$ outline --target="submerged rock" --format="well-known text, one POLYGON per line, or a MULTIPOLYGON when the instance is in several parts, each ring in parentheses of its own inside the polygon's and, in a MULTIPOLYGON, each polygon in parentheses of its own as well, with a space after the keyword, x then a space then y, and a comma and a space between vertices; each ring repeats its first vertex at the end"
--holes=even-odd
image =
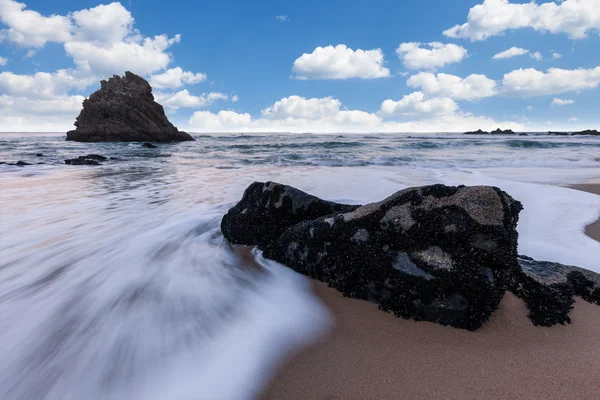
POLYGON ((144 143, 142 146, 146 148, 157 148, 157 146, 150 143, 144 143))
POLYGON ((86 142, 103 142, 107 141, 124 142, 161 142, 194 140, 189 134, 177 130, 168 120, 161 105, 154 101, 150 84, 143 78, 128 71, 123 78, 116 75, 106 81, 101 81, 101 88, 83 102, 83 108, 75 123, 77 129, 67 132, 67 140, 86 142))
MULTIPOLYGON (((108 158, 100 155, 94 154, 90 154, 85 156, 79 156, 78 158, 65 160, 65 164, 72 165, 102 165, 98 162, 108 160, 108 158)), ((113 159, 113 157, 110 158, 113 159)))
POLYGON ((22 161, 18 160, 20 161, 18 161, 13 165, 20 166, 28 166, 33 164, 22 161))

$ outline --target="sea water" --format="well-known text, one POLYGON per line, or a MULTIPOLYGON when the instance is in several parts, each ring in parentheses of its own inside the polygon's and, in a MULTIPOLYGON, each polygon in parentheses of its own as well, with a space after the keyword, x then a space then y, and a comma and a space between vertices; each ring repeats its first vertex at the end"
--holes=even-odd
POLYGON ((203 135, 194 142, 159 144, 157 149, 146 149, 135 143, 76 143, 64 141, 64 134, 0 134, 0 162, 25 161, 36 165, 22 167, 0 165, 0 400, 46 399, 59 400, 104 399, 160 400, 183 399, 248 399, 257 397, 285 356, 331 329, 331 315, 311 293, 309 280, 279 264, 262 258, 258 251, 252 255, 261 268, 251 265, 225 242, 219 230, 220 219, 252 182, 269 180, 289 184, 328 200, 355 203, 375 202, 404 187, 434 183, 499 186, 525 205, 519 220, 519 252, 535 258, 575 265, 600 272, 600 244, 584 234, 584 227, 600 217, 600 196, 557 186, 600 177, 600 137, 498 137, 450 135, 322 135, 301 134, 203 135), (99 166, 67 166, 63 160, 92 153, 119 158, 99 166))

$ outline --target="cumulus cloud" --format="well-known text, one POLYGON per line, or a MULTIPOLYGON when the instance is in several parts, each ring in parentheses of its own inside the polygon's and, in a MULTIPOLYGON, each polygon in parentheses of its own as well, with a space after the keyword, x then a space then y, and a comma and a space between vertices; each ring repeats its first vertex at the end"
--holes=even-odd
POLYGON ((208 111, 196 111, 189 120, 190 125, 203 132, 220 131, 233 131, 250 126, 252 122, 251 114, 243 113, 239 113, 232 111, 222 110, 217 113, 213 113, 208 111))
POLYGON ((278 21, 283 22, 287 22, 288 20, 288 19, 287 15, 278 15, 275 17, 278 21))
POLYGON ((26 9, 26 5, 12 0, 0 0, 0 21, 9 27, 1 31, 6 39, 22 47, 42 47, 48 42, 55 42, 62 43, 70 40, 73 28, 71 20, 68 16, 53 15, 49 16, 44 16, 35 11, 26 9))
POLYGON ((218 100, 228 100, 228 95, 217 92, 213 92, 197 96, 190 94, 188 90, 185 89, 175 93, 166 93, 158 92, 154 95, 157 102, 168 108, 175 110, 181 108, 201 108, 209 105, 218 100))
POLYGON ((600 29, 600 16, 598 0, 567 0, 560 2, 550 2, 539 4, 532 2, 520 4, 512 3, 508 0, 485 0, 482 4, 478 4, 469 10, 467 22, 461 25, 457 25, 443 32, 446 36, 454 38, 465 38, 474 41, 484 40, 489 37, 499 35, 508 30, 530 28, 540 32, 565 33, 572 39, 586 38, 589 32, 600 29))
POLYGON ((202 73, 195 73, 188 71, 183 71, 183 69, 179 67, 175 67, 167 70, 160 74, 155 74, 150 77, 150 83, 154 88, 161 89, 175 89, 187 84, 194 84, 205 81, 207 78, 206 74, 202 73))
POLYGON ((170 55, 164 51, 180 40, 180 34, 170 38, 166 35, 158 35, 153 38, 146 38, 139 42, 133 41, 115 42, 104 44, 93 42, 73 41, 65 43, 64 47, 68 55, 73 58, 74 62, 79 69, 94 74, 108 75, 122 72, 128 70, 143 75, 147 75, 166 68, 171 60, 170 55))
POLYGON ((7 58, 1 57, 0 55, 0 66, 4 66, 6 65, 8 61, 7 58))
POLYGON ((69 90, 74 89, 82 90, 93 82, 91 79, 85 79, 76 75, 72 70, 61 69, 53 73, 42 72, 38 72, 32 75, 24 75, 16 74, 7 71, 0 73, 0 92, 11 95, 43 99, 52 99, 58 96, 66 95, 69 90))
POLYGON ((515 47, 511 47, 511 48, 496 54, 491 58, 496 59, 506 59, 521 55, 523 55, 529 53, 529 50, 521 48, 515 47))
POLYGON ((414 88, 420 88, 422 92, 429 96, 447 97, 459 100, 475 100, 487 97, 494 96, 497 92, 497 85, 495 81, 480 74, 472 74, 464 78, 449 74, 440 73, 436 74, 428 72, 422 72, 410 77, 407 81, 408 86, 414 88))
POLYGON ((438 42, 433 42, 426 44, 422 44, 418 42, 410 42, 400 44, 396 51, 397 54, 402 61, 406 68, 413 69, 434 69, 442 67, 448 64, 458 62, 467 56, 467 51, 464 47, 454 44, 445 44, 438 42))
POLYGON ((558 106, 569 105, 574 104, 574 100, 570 99, 566 99, 554 98, 551 104, 553 106, 558 106))
POLYGON ((581 69, 570 70, 555 68, 551 68, 544 72, 532 68, 524 69, 519 69, 505 74, 502 80, 502 92, 507 95, 525 97, 529 97, 556 94, 571 91, 576 91, 596 88, 600 83, 600 66, 593 69, 581 69))
POLYGON ((318 47, 311 53, 305 53, 294 61, 292 71, 297 79, 344 79, 355 78, 366 79, 381 78, 390 76, 390 70, 384 67, 384 56, 381 49, 365 50, 360 49, 354 50, 342 44, 335 46, 318 47))
POLYGON ((413 93, 403 96, 402 100, 396 101, 389 99, 385 100, 381 105, 380 111, 380 115, 385 116, 393 116, 402 115, 417 116, 437 114, 450 114, 458 110, 458 106, 452 99, 439 97, 433 98, 426 100, 424 94, 421 92, 413 92, 413 93))
POLYGON ((555 52, 552 53, 552 58, 554 59, 558 59, 562 57, 562 54, 555 52))
POLYGON ((70 16, 75 26, 74 31, 75 41, 84 41, 103 42, 107 43, 123 41, 133 30, 134 19, 129 11, 118 2, 114 2, 107 5, 100 5, 90 9, 85 9, 73 12, 70 16))
POLYGON ((574 122, 578 121, 578 119, 574 117, 570 118, 569 117, 568 122, 574 122))

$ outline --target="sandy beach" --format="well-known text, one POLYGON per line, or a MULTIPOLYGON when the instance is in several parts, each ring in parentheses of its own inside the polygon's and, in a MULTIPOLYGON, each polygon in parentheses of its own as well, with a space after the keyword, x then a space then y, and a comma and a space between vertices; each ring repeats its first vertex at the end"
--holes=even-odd
MULTIPOLYGON (((314 282, 314 290, 334 315, 335 325, 330 335, 298 354, 282 367, 266 390, 263 399, 542 399, 597 398, 600 379, 600 308, 578 298, 571 313, 572 323, 566 326, 534 327, 528 317, 524 302, 508 292, 489 322, 477 332, 470 332, 426 322, 417 322, 399 319, 378 309, 376 305, 365 301, 345 298, 336 291, 319 282, 314 282)), ((600 195, 600 184, 582 184, 571 187, 600 195)), ((600 221, 587 227, 586 234, 600 241, 600 221)))

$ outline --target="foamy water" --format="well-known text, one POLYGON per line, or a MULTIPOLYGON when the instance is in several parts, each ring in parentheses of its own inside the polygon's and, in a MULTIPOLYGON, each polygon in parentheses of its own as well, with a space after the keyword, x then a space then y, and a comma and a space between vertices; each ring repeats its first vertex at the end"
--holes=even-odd
POLYGON ((494 184, 525 204, 519 223, 519 253, 600 271, 600 244, 584 235, 583 229, 600 215, 600 197, 554 185, 579 182, 600 176, 600 138, 419 136, 303 135, 201 136, 197 142, 159 145, 158 149, 145 149, 136 144, 89 144, 65 142, 63 135, 0 135, 0 161, 46 162, 22 168, 0 164, 0 399, 76 399, 248 399, 256 397, 275 368, 290 352, 327 331, 332 322, 326 309, 312 296, 307 279, 280 265, 255 255, 263 270, 246 265, 229 247, 218 230, 221 216, 240 198, 244 188, 257 179, 287 183, 326 199, 351 203, 375 201, 407 186, 436 183, 457 184, 494 184), (63 159, 93 153, 120 158, 99 167, 60 165, 63 159))

